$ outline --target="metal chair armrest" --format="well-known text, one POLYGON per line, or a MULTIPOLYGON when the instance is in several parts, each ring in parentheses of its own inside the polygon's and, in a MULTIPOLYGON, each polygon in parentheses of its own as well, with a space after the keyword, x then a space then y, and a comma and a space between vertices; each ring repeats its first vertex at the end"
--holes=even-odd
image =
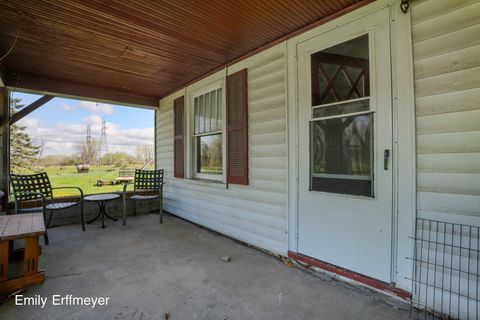
POLYGON ((80 194, 82 199, 83 199, 84 195, 83 190, 81 188, 73 186, 66 186, 64 187, 53 187, 52 190, 65 189, 74 189, 78 190, 80 194))
MULTIPOLYGON (((63 187, 56 187, 52 188, 52 191, 54 190, 63 189, 75 189, 79 191, 80 195, 80 201, 78 202, 83 202, 84 194, 82 189, 78 187, 70 186, 67 186, 63 187)), ((56 202, 55 201, 53 194, 53 191, 52 193, 52 202, 56 202)))

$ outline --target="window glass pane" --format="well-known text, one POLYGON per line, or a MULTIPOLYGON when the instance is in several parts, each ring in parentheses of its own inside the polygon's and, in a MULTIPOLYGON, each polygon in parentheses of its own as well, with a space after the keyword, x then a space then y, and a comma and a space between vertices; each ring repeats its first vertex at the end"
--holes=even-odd
POLYGON ((210 121, 211 131, 216 131, 217 129, 217 99, 216 94, 217 96, 217 92, 216 90, 211 92, 211 116, 210 121))
POLYGON ((372 119, 370 114, 355 116, 315 121, 311 123, 311 135, 313 159, 313 173, 320 173, 370 176, 371 138, 372 119))
POLYGON ((199 133, 199 99, 197 96, 194 100, 194 130, 195 134, 199 133))
POLYGON ((194 129, 195 134, 203 134, 207 133, 221 130, 221 126, 222 106, 223 108, 221 93, 221 89, 217 89, 199 96, 194 99, 195 128, 194 129))
POLYGON ((333 76, 339 68, 336 66, 329 64, 324 64, 319 66, 318 64, 316 77, 318 78, 318 88, 315 95, 317 101, 313 102, 313 105, 319 105, 318 101, 322 101, 322 104, 337 102, 338 100, 334 95, 334 90, 327 90, 328 86, 328 82, 326 80, 333 76))
POLYGON ((199 97, 199 108, 200 112, 199 113, 199 127, 198 132, 203 134, 204 130, 205 106, 204 101, 204 97, 203 95, 199 97))
POLYGON ((316 191, 343 194, 353 195, 360 196, 373 197, 373 180, 342 179, 320 177, 312 177, 311 186, 311 190, 316 191))
POLYGON ((217 90, 217 127, 219 131, 222 127, 223 117, 222 118, 223 112, 223 107, 222 109, 223 104, 222 95, 222 90, 221 88, 217 90))
POLYGON ((333 116, 343 114, 353 113, 365 111, 369 111, 369 99, 366 100, 354 101, 328 106, 322 107, 318 107, 313 109, 313 118, 317 118, 333 116))
POLYGON ((368 35, 364 35, 359 37, 313 54, 311 58, 312 96, 312 106, 360 98, 369 96, 369 64, 368 35))
POLYGON ((204 127, 204 132, 209 132, 211 131, 210 122, 211 112, 212 104, 211 106, 210 92, 204 95, 205 97, 205 115, 204 122, 205 120, 204 127))
POLYGON ((354 116, 314 121, 310 123, 311 157, 310 161, 311 173, 311 190, 372 196, 373 144, 372 138, 373 122, 372 114, 354 116))
POLYGON ((198 155, 197 164, 197 172, 205 174, 215 174, 222 175, 222 134, 215 134, 213 135, 209 135, 197 137, 197 149, 198 155))

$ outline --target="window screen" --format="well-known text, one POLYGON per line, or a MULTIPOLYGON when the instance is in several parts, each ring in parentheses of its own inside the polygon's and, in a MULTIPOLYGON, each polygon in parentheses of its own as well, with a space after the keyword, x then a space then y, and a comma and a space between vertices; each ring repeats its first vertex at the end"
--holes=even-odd
POLYGON ((195 128, 194 132, 196 135, 219 131, 222 129, 222 89, 220 88, 201 95, 194 98, 194 126, 195 128))

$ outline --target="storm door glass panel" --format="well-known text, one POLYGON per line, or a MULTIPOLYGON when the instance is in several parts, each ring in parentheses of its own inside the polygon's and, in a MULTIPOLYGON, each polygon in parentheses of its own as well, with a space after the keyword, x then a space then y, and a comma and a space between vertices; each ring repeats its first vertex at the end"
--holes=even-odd
POLYGON ((367 196, 372 196, 372 135, 373 121, 372 114, 365 114, 353 116, 314 121, 310 123, 311 150, 312 154, 311 164, 312 168, 311 190, 367 196))
POLYGON ((362 36, 316 53, 312 54, 311 59, 311 66, 312 106, 333 103, 366 97, 370 96, 369 83, 369 67, 368 44, 368 34, 362 36))
POLYGON ((310 124, 310 190, 373 197, 373 121, 374 113, 370 110, 368 34, 315 53, 311 55, 312 110, 310 124))

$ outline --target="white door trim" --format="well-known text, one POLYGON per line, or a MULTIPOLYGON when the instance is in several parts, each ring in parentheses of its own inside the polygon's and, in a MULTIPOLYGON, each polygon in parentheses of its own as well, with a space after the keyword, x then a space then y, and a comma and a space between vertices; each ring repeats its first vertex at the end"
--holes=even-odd
POLYGON ((403 14, 400 9, 400 0, 378 0, 374 2, 287 41, 287 80, 288 174, 288 250, 294 252, 298 252, 298 111, 297 65, 296 48, 299 43, 382 9, 388 8, 390 14, 393 116, 393 137, 394 177, 393 196, 394 214, 392 236, 393 253, 392 258, 392 280, 399 287, 406 290, 411 290, 411 282, 405 278, 410 276, 412 263, 405 258, 413 256, 413 243, 410 239, 414 232, 416 212, 415 123, 413 64, 410 12, 403 14))

